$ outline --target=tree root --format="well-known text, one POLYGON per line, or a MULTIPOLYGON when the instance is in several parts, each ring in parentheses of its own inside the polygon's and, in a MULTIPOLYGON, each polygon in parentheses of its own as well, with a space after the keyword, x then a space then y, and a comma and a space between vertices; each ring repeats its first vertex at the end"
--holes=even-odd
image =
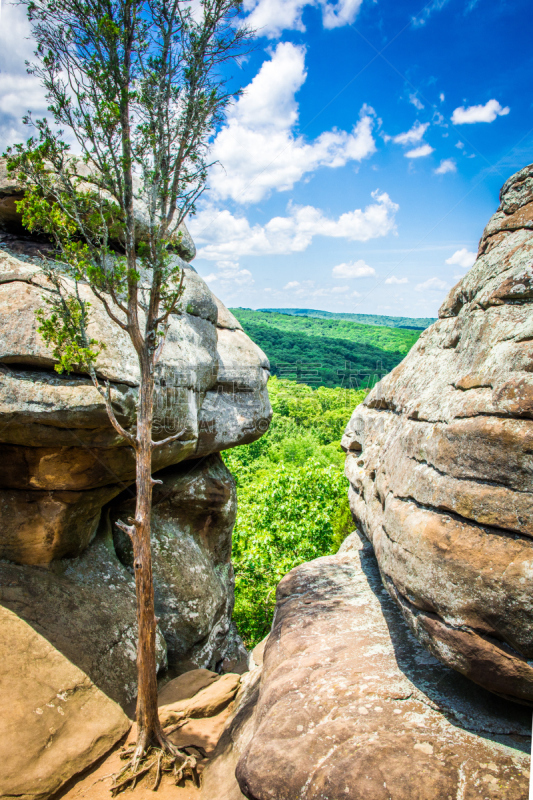
POLYGON ((128 760, 127 764, 113 777, 114 781, 110 791, 113 798, 130 786, 133 790, 138 780, 152 771, 155 773, 152 791, 156 791, 159 786, 163 772, 172 772, 176 785, 190 777, 196 787, 200 787, 200 777, 198 771, 198 763, 207 757, 205 749, 192 745, 178 748, 165 737, 161 742, 159 747, 151 746, 146 747, 143 742, 138 742, 134 748, 131 747, 123 750, 120 757, 128 760))

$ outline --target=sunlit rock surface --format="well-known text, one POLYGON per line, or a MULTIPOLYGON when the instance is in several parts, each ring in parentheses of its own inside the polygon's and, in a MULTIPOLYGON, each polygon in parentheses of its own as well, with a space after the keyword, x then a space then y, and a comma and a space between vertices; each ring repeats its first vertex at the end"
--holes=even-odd
POLYGON ((347 453, 346 474, 350 482, 350 502, 355 521, 373 545, 384 582, 414 633, 439 659, 486 688, 519 702, 533 703, 533 477, 531 456, 533 443, 533 164, 510 178, 502 189, 500 207, 485 229, 475 265, 451 291, 440 309, 438 321, 425 331, 403 362, 381 381, 354 412, 342 441, 347 453))
POLYGON ((223 798, 257 800, 389 800, 430 800, 450 798, 501 800, 524 800, 528 793, 531 711, 487 692, 433 658, 411 634, 394 602, 383 587, 371 544, 356 532, 347 539, 337 556, 321 558, 293 569, 279 584, 273 628, 265 646, 258 702, 253 710, 246 706, 224 734, 206 772, 213 800, 219 800, 213 778, 226 788, 223 798), (230 779, 236 763, 237 788, 230 779))

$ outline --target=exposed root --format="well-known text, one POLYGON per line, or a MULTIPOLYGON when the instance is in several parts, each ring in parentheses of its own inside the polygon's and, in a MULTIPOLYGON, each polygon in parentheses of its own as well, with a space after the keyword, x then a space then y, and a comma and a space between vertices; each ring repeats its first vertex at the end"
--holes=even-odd
MULTIPOLYGON (((192 745, 178 748, 169 741, 165 736, 160 743, 159 747, 147 746, 140 740, 134 748, 124 749, 120 757, 128 760, 127 764, 113 777, 114 781, 110 791, 113 798, 130 786, 133 790, 138 780, 142 777, 153 771, 155 776, 151 791, 156 791, 159 786, 163 772, 172 772, 176 784, 191 778, 195 786, 200 787, 200 778, 198 770, 198 763, 207 757, 205 749, 192 745)), ((181 723, 171 729, 181 727, 181 723)))

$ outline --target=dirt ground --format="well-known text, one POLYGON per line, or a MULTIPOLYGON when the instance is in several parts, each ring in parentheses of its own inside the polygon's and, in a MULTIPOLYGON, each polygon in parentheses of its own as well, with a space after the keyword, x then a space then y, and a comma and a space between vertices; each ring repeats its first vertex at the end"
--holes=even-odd
MULTIPOLYGON (((135 724, 126 737, 95 765, 80 776, 76 776, 55 796, 53 800, 110 800, 111 796, 110 790, 113 775, 117 773, 124 764, 120 757, 120 751, 124 744, 135 741, 135 724)), ((183 786, 176 786, 170 774, 163 773, 157 792, 153 792, 152 787, 154 783, 155 775, 150 773, 141 778, 133 791, 128 789, 118 797, 130 800, 200 800, 201 791, 188 780, 183 786)), ((212 752, 221 734, 231 710, 229 707, 217 716, 203 719, 192 719, 170 738, 178 747, 193 744, 203 747, 208 754, 212 752)), ((223 798, 213 798, 213 800, 223 800, 223 798)))

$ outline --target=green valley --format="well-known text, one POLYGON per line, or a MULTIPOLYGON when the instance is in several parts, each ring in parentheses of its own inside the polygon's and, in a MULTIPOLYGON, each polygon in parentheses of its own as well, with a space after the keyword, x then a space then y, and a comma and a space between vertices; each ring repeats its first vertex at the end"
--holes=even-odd
MULTIPOLYGON (((316 386, 359 388, 370 388, 384 375, 394 368, 416 342, 422 330, 387 326, 380 324, 361 324, 350 319, 322 318, 269 311, 256 311, 234 307, 232 311, 242 325, 245 331, 266 353, 271 363, 272 374, 316 386)), ((412 320, 416 323, 429 322, 433 320, 412 320)))

